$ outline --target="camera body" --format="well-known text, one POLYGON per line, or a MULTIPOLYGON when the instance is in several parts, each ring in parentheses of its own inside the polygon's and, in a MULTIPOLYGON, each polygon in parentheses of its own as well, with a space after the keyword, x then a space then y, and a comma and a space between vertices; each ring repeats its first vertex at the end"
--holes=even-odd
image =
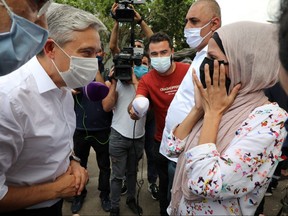
POLYGON ((115 2, 119 4, 117 9, 116 10, 115 15, 115 19, 119 22, 133 22, 134 20, 134 12, 133 8, 130 8, 129 5, 137 4, 141 4, 145 3, 145 0, 115 0, 115 2))
POLYGON ((133 48, 134 46, 134 18, 135 14, 134 10, 130 5, 136 4, 140 4, 145 3, 145 0, 115 0, 116 3, 118 3, 118 6, 115 13, 115 17, 114 18, 119 22, 130 22, 131 24, 131 35, 130 39, 131 43, 130 47, 123 48, 119 54, 117 54, 113 57, 114 67, 114 73, 113 78, 116 79, 123 81, 131 80, 132 78, 132 68, 134 64, 138 66, 142 64, 142 59, 144 51, 144 49, 142 48, 133 48))
POLYGON ((131 80, 132 78, 132 68, 134 64, 138 66, 142 64, 142 60, 144 49, 142 48, 135 48, 130 47, 126 48, 123 48, 120 53, 115 55, 113 59, 114 65, 114 74, 113 78, 124 81, 127 80, 131 80))

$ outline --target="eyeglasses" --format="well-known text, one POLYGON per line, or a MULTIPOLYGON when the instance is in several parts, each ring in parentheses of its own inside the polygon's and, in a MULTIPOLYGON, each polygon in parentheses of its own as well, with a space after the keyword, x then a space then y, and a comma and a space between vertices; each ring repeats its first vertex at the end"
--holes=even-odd
POLYGON ((48 11, 48 9, 52 2, 52 0, 35 0, 33 1, 37 4, 38 10, 37 18, 41 17, 44 14, 48 11))

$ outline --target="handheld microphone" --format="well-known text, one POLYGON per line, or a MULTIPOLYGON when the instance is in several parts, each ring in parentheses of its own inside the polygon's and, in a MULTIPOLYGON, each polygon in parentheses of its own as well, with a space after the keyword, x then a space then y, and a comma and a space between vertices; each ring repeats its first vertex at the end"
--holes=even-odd
POLYGON ((132 103, 132 106, 136 115, 140 118, 141 118, 146 114, 149 107, 149 100, 145 97, 138 97, 134 99, 132 103))
POLYGON ((92 81, 94 82, 89 83, 87 86, 83 87, 83 92, 86 97, 90 100, 93 101, 98 101, 102 100, 108 95, 109 89, 106 85, 100 82, 92 81))

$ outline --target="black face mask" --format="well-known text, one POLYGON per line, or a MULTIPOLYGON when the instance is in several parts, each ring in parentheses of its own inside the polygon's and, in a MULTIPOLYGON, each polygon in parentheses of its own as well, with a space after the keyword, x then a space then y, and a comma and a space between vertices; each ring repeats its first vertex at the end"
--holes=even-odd
MULTIPOLYGON (((209 66, 209 72, 211 80, 211 84, 213 84, 214 65, 214 60, 208 58, 206 56, 200 66, 199 71, 200 69, 200 80, 204 88, 206 88, 205 77, 204 68, 205 64, 208 64, 209 66)), ((231 82, 230 78, 226 75, 226 80, 225 87, 226 85, 227 95, 231 82)), ((228 63, 221 60, 222 61, 218 61, 220 67, 220 64, 228 65, 228 63)))

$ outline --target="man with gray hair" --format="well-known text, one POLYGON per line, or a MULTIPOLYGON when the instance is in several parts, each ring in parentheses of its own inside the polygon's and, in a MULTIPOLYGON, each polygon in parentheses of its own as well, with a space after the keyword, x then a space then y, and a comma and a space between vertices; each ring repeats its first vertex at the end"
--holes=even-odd
POLYGON ((52 6, 47 14, 49 37, 44 46, 42 53, 34 57, 19 69, 7 75, 0 78, 0 99, 1 103, 0 110, 0 209, 0 215, 21 215, 62 216, 62 199, 80 194, 88 179, 87 171, 79 165, 80 160, 73 152, 73 137, 75 126, 74 102, 70 89, 85 86, 93 80, 98 70, 96 54, 100 48, 100 37, 98 31, 105 28, 102 22, 91 14, 67 5, 52 6))

